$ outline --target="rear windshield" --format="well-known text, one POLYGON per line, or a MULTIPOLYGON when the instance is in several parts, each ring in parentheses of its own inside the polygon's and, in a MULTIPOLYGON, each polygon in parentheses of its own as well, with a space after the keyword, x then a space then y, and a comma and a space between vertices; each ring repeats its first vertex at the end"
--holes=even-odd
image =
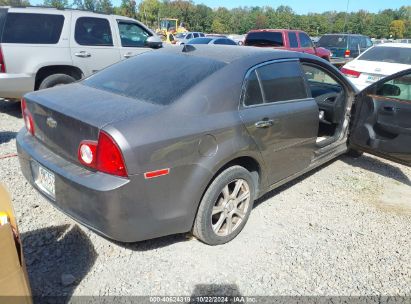
POLYGON ((246 39, 245 44, 249 46, 265 46, 280 47, 284 45, 283 40, 283 36, 281 32, 252 32, 247 35, 246 39))
POLYGON ((64 16, 60 15, 19 13, 9 13, 7 16, 4 28, 2 40, 3 43, 44 44, 57 44, 60 38, 61 33, 64 21, 64 16))
POLYGON ((181 96, 198 83, 223 67, 226 63, 205 58, 184 55, 170 54, 158 52, 148 52, 114 65, 98 73, 83 81, 85 85, 117 94, 156 104, 165 105, 170 104, 181 96))
POLYGON ((317 45, 321 47, 329 47, 346 48, 348 44, 347 43, 348 36, 344 35, 325 35, 321 37, 318 42, 317 45))
POLYGON ((411 48, 391 47, 374 47, 361 55, 357 60, 373 61, 404 64, 411 65, 411 48))
POLYGON ((188 44, 207 44, 213 39, 209 38, 193 38, 195 39, 191 39, 188 44))

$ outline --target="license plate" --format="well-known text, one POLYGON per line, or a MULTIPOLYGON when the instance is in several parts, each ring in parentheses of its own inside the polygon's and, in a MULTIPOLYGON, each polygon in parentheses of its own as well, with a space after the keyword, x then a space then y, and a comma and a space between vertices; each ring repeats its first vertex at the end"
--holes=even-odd
POLYGON ((32 164, 34 181, 40 190, 49 196, 54 199, 55 197, 55 175, 51 172, 39 164, 34 162, 32 164))

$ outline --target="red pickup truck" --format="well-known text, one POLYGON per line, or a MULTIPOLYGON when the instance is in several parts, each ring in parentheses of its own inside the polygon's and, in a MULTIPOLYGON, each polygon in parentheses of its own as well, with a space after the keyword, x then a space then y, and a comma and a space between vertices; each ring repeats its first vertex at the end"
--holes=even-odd
POLYGON ((283 49, 307 53, 317 56, 329 61, 331 55, 330 51, 324 48, 319 47, 315 47, 310 38, 305 32, 297 30, 277 29, 262 29, 260 30, 253 30, 249 32, 246 36, 244 43, 245 46, 267 47, 279 49, 283 49))

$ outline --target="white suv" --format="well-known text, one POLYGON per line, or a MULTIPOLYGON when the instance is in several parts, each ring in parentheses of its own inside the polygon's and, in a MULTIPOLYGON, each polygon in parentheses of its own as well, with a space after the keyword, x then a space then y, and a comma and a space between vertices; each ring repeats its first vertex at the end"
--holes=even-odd
POLYGON ((51 8, 24 8, 2 7, 0 11, 0 63, 0 98, 20 98, 27 92, 51 87, 76 81, 110 65, 119 61, 149 50, 162 47, 161 39, 147 27, 136 20, 121 16, 99 14, 91 12, 72 10, 59 10, 51 8))

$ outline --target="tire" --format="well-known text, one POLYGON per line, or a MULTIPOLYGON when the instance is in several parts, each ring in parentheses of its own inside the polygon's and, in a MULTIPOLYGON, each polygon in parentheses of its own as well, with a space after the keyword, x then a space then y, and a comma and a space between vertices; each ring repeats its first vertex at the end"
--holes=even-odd
POLYGON ((363 152, 352 149, 349 149, 346 154, 346 155, 351 157, 354 158, 358 158, 362 156, 363 154, 363 152))
POLYGON ((193 234, 196 238, 209 245, 218 245, 226 243, 235 238, 241 231, 245 225, 251 212, 254 202, 256 185, 254 184, 254 180, 250 172, 241 166, 234 166, 225 170, 215 178, 206 191, 201 201, 193 227, 193 234), (237 195, 233 195, 237 185, 238 190, 237 195), (213 209, 216 213, 212 215, 213 209))
POLYGON ((72 83, 76 81, 77 80, 68 75, 64 74, 54 74, 44 78, 39 87, 39 91, 40 90, 53 87, 58 85, 62 85, 72 83))

